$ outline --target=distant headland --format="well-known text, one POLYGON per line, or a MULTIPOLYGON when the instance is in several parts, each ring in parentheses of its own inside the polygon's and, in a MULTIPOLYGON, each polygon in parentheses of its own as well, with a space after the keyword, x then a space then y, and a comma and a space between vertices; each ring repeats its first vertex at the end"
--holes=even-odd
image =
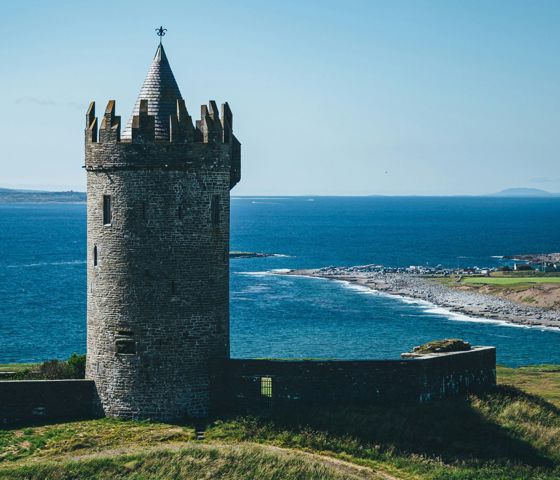
POLYGON ((86 203, 86 192, 66 191, 49 191, 27 190, 0 188, 0 204, 27 203, 86 203))
MULTIPOLYGON (((0 204, 31 203, 85 203, 87 198, 86 193, 72 190, 64 191, 50 191, 23 189, 13 189, 0 187, 0 204)), ((465 195, 469 197, 489 197, 512 198, 560 198, 560 193, 554 193, 535 188, 509 188, 492 194, 482 195, 465 195)), ((370 197, 384 197, 392 195, 367 195, 370 197)), ((413 194, 409 196, 417 196, 413 194)))
POLYGON ((556 197, 560 197, 560 193, 554 193, 546 191, 541 189, 533 188, 508 188, 496 193, 490 196, 499 197, 512 197, 533 198, 537 198, 541 197, 545 198, 556 197))

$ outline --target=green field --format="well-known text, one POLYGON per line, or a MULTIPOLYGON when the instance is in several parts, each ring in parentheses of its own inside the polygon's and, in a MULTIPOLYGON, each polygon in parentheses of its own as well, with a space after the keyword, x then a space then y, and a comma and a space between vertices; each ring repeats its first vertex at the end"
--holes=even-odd
POLYGON ((37 365, 38 364, 32 363, 16 363, 14 364, 0 364, 0 372, 13 372, 17 373, 25 371, 37 365))
POLYGON ((130 480, 198 478, 203 479, 247 479, 272 480, 343 479, 524 480, 528 479, 553 480, 560 479, 560 366, 550 365, 518 368, 497 367, 499 385, 495 392, 422 405, 389 405, 364 408, 298 409, 265 417, 248 416, 214 419, 205 424, 205 440, 195 441, 195 424, 185 423, 176 425, 103 419, 0 430, 0 479, 19 480, 122 479, 130 480))

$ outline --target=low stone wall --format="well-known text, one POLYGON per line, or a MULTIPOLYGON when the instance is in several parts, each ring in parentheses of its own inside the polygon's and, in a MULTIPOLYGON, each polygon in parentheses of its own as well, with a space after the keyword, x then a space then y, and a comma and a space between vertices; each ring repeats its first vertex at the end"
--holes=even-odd
POLYGON ((489 389, 496 384, 496 364, 495 347, 478 347, 469 351, 428 355, 417 358, 398 360, 323 361, 255 360, 230 360, 227 374, 231 402, 236 410, 249 411, 269 407, 292 406, 296 404, 317 405, 363 405, 399 402, 422 402, 489 389))
MULTIPOLYGON (((226 393, 222 409, 242 411, 257 411, 264 408, 289 407, 297 405, 355 405, 388 404, 399 402, 421 402, 490 389, 496 384, 496 367, 495 347, 477 347, 470 351, 428 355, 417 358, 400 360, 320 361, 250 360, 232 359, 225 363, 226 393)), ((0 425, 20 424, 58 420, 62 421, 94 417, 93 409, 96 392, 94 382, 90 380, 37 380, 33 381, 0 381, 0 425)))
POLYGON ((95 386, 93 381, 87 380, 23 380, 21 381, 0 381, 0 425, 20 424, 56 420, 71 420, 83 418, 92 418, 93 404, 95 393, 95 386))

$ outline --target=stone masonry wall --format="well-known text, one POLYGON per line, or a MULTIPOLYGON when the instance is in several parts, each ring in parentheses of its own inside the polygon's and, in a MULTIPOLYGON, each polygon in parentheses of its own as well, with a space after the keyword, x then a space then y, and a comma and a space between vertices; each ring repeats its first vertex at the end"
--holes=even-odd
POLYGON ((88 319, 86 377, 95 381, 100 406, 105 415, 126 418, 148 418, 169 421, 188 416, 198 417, 207 415, 213 396, 219 396, 222 382, 215 376, 229 356, 229 222, 232 144, 217 142, 153 141, 153 123, 146 119, 133 122, 132 141, 121 142, 118 134, 119 120, 110 101, 99 137, 86 130, 86 164, 88 188, 88 267, 87 315, 88 319), (110 196, 111 222, 106 224, 103 206, 105 196, 110 196))
MULTIPOLYGON (((233 410, 257 412, 265 408, 292 408, 298 405, 331 405, 335 407, 350 405, 390 404, 408 402, 423 402, 490 389, 495 385, 495 348, 483 347, 472 351, 428 356, 417 359, 377 361, 286 361, 264 360, 228 360, 222 366, 227 379, 221 398, 221 407, 227 414, 233 410), (270 397, 262 395, 262 377, 270 380, 270 397)), ((0 381, 0 425, 21 424, 54 420, 70 420, 98 416, 102 413, 94 408, 96 398, 95 383, 89 380, 56 380, 52 381, 0 381)), ((166 383, 169 377, 167 373, 161 372, 151 379, 153 384, 164 391, 174 392, 166 383)), ((172 371, 179 386, 191 388, 192 377, 186 371, 184 378, 172 371)), ((135 393, 139 393, 127 384, 130 378, 125 371, 118 385, 124 385, 135 393)), ((142 401, 153 401, 153 397, 140 396, 142 401)), ((167 400, 157 397, 164 407, 167 400)), ((152 395, 154 386, 149 388, 152 395)))
POLYGON ((481 347, 471 351, 427 356, 415 359, 397 360, 322 361, 230 360, 228 370, 230 407, 243 411, 257 410, 263 406, 290 407, 299 404, 314 405, 362 405, 401 402, 423 402, 490 388, 495 385, 495 349, 491 347, 481 347), (271 383, 272 397, 268 398, 262 394, 263 377, 271 383))

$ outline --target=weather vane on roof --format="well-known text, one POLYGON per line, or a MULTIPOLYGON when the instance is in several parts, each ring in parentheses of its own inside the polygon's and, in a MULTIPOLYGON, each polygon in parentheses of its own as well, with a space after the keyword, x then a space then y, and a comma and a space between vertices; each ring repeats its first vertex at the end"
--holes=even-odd
POLYGON ((161 26, 160 27, 155 29, 157 36, 161 37, 160 38, 160 45, 162 42, 162 37, 166 34, 167 30, 161 26))

